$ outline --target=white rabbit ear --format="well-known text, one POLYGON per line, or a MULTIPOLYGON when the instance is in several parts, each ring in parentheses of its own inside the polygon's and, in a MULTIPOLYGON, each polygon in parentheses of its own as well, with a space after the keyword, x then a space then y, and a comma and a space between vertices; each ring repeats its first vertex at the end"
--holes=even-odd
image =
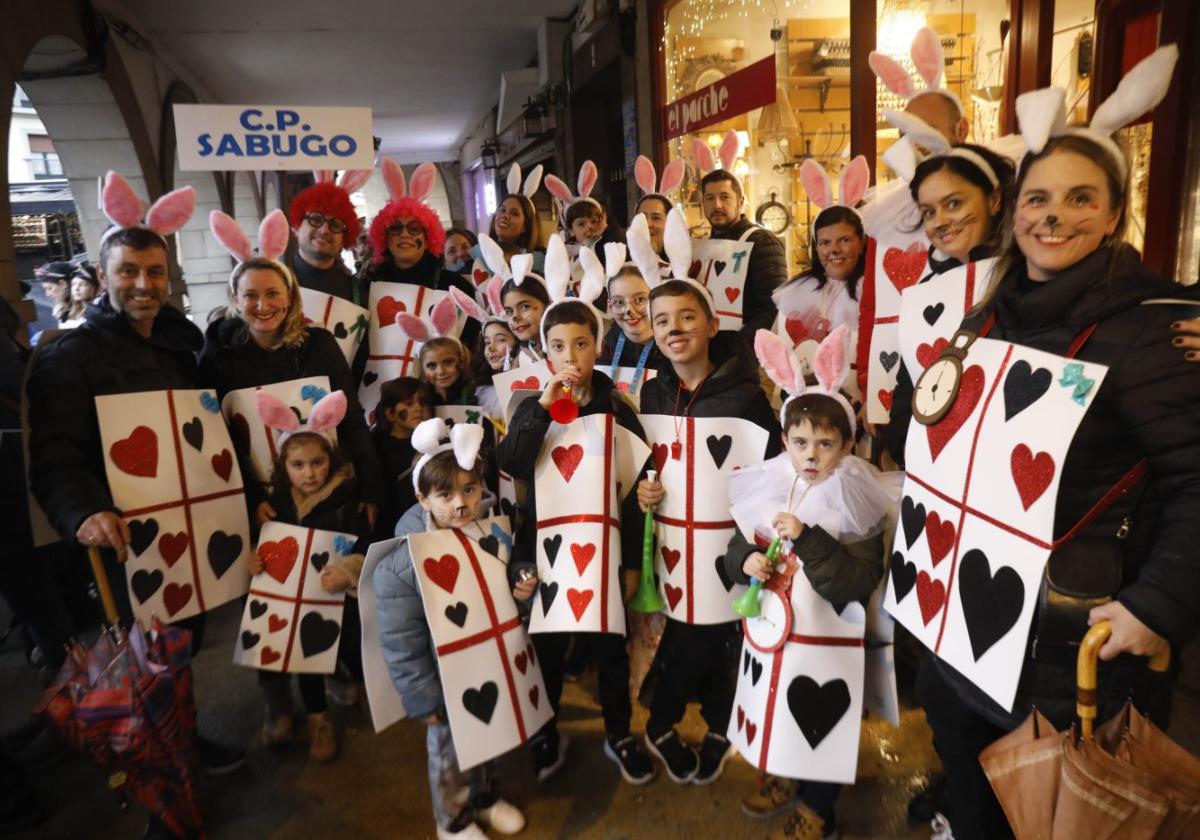
POLYGON ((334 183, 336 173, 332 170, 314 170, 313 173, 314 179, 316 184, 330 184, 334 183))
POLYGON ((831 206, 833 201, 831 184, 827 174, 822 166, 811 158, 804 161, 800 168, 800 180, 810 200, 823 210, 831 206))
POLYGON ((548 192, 556 198, 568 203, 573 201, 574 197, 568 185, 556 176, 552 174, 546 176, 544 180, 548 192))
POLYGON ((606 289, 606 279, 602 272, 598 274, 586 272, 579 286, 577 299, 595 308, 594 303, 606 289))
POLYGON ((647 156, 639 155, 635 161, 634 168, 634 172, 635 180, 642 192, 647 194, 655 192, 656 180, 656 172, 653 164, 647 156))
POLYGON ((581 167, 577 182, 578 196, 582 198, 589 197, 598 179, 598 170, 594 162, 590 160, 586 160, 581 167))
POLYGON ((511 195, 519 194, 521 187, 521 170, 519 164, 514 163, 509 170, 506 180, 507 193, 511 195))
POLYGON ((838 392, 850 371, 849 346, 849 327, 843 323, 831 332, 819 345, 812 359, 812 368, 823 391, 832 394, 838 392))
POLYGON ((432 162, 425 162, 416 167, 410 180, 410 197, 423 202, 431 194, 437 179, 437 168, 432 162))
POLYGON ((479 234, 479 244, 482 257, 489 270, 496 276, 500 277, 504 280, 509 280, 512 276, 501 246, 486 234, 479 234))
POLYGON ((805 392, 805 383, 802 369, 790 344, 772 331, 759 328, 754 335, 754 351, 762 367, 772 381, 783 390, 792 396, 805 392))
POLYGON ((504 309, 501 295, 504 284, 504 278, 499 275, 494 275, 486 284, 486 297, 493 316, 502 318, 504 314, 504 309))
POLYGON ((282 210, 276 209, 267 215, 260 224, 258 234, 260 254, 269 259, 276 260, 286 251, 288 245, 290 233, 287 219, 282 210))
POLYGON ((368 169, 364 170, 345 170, 339 179, 338 184, 348 195, 361 190, 369 180, 372 174, 372 170, 368 169))
POLYGON ((843 172, 839 187, 840 199, 841 204, 851 208, 855 207, 863 198, 868 188, 870 179, 870 171, 868 162, 865 156, 857 155, 843 172))
POLYGON ((402 168, 393 159, 385 157, 381 167, 382 173, 389 197, 394 200, 398 200, 407 196, 407 182, 402 168))
POLYGON ((916 69, 925 82, 928 89, 935 89, 940 87, 945 66, 940 37, 931 27, 926 26, 917 31, 911 46, 911 58, 916 69))
POLYGON ((418 343, 423 343, 435 337, 434 333, 429 324, 416 315, 406 312, 401 312, 396 315, 395 323, 404 333, 409 340, 418 343))
POLYGON ((448 431, 457 464, 461 469, 469 471, 474 469, 485 434, 484 426, 480 423, 457 423, 448 431))
POLYGON ((605 243, 604 250, 604 257, 605 271, 607 278, 611 278, 615 277, 625 263, 627 255, 627 249, 626 244, 618 242, 605 243))
POLYGON ((454 299, 449 295, 445 295, 431 308, 430 319, 437 336, 448 336, 457 321, 457 312, 454 299))
POLYGON ((925 149, 931 154, 943 154, 951 148, 949 143, 943 134, 918 117, 905 111, 884 109, 882 114, 887 121, 898 129, 902 135, 909 137, 912 142, 925 149))
POLYGON ((195 211, 195 191, 193 187, 188 186, 171 192, 163 196, 150 207, 146 214, 146 226, 161 236, 167 236, 183 228, 195 211))
POLYGON ((740 152, 740 140, 736 131, 731 129, 726 132, 721 144, 719 156, 723 168, 729 171, 732 171, 734 163, 740 152))
POLYGON ((524 181, 523 194, 528 198, 532 198, 537 191, 542 182, 543 164, 538 164, 531 172, 524 181))
POLYGON ((1089 127, 1107 136, 1155 108, 1166 96, 1179 55, 1179 48, 1175 43, 1160 47, 1132 68, 1122 79, 1113 94, 1096 109, 1089 127))
POLYGON ((472 298, 456 286, 451 286, 449 292, 449 296, 457 307, 468 316, 482 323, 486 323, 489 319, 487 312, 472 298))
POLYGON ((668 195, 676 191, 682 182, 685 172, 685 166, 682 158, 676 158, 669 163, 664 169, 659 187, 660 194, 668 195))
POLYGON ((648 286, 652 288, 661 282, 660 263, 659 258, 652 245, 645 215, 638 213, 632 220, 626 233, 626 238, 632 260, 638 268, 648 286))
POLYGON ((252 252, 250 240, 239 224, 231 217, 219 210, 212 210, 209 216, 209 225, 214 237, 226 250, 240 262, 244 262, 251 258, 252 252))
POLYGON ((585 282, 590 285, 598 281, 602 289, 606 284, 606 276, 604 267, 593 249, 585 246, 580 249, 578 259, 583 271, 583 279, 580 286, 585 282))
POLYGON ((915 170, 921 161, 921 156, 910 138, 903 135, 899 140, 892 144, 882 155, 884 161, 888 167, 907 183, 911 183, 915 175, 915 170))
MULTIPOLYGON (((683 280, 688 279, 692 256, 692 238, 682 211, 677 208, 672 208, 668 215, 665 225, 664 236, 664 245, 671 267, 673 278, 683 280)), ((650 278, 644 278, 650 283, 650 278)))
POLYGON ((912 78, 908 71, 891 57, 878 51, 872 51, 869 55, 868 61, 869 65, 876 76, 890 92, 906 100, 913 96, 915 89, 912 78))
POLYGON ((547 290, 552 301, 556 302, 566 298, 571 281, 571 262, 563 240, 559 233, 551 234, 547 246, 544 267, 544 276, 547 290))
POLYGON ((710 148, 703 140, 698 137, 693 137, 692 144, 692 149, 696 164, 703 174, 716 169, 715 159, 710 148))
POLYGON ((513 256, 510 263, 511 273, 511 279, 515 285, 520 286, 526 277, 532 270, 534 258, 533 254, 517 254, 513 256))
POLYGON ((444 419, 440 417, 434 417, 420 423, 413 432, 410 439, 412 445, 415 450, 423 455, 431 455, 436 453, 439 449, 443 440, 449 437, 449 430, 444 419))
POLYGON ((1051 87, 1020 94, 1016 100, 1016 112, 1019 128, 1029 150, 1037 155, 1044 148, 1050 137, 1062 134, 1066 129, 1065 93, 1062 89, 1051 87))

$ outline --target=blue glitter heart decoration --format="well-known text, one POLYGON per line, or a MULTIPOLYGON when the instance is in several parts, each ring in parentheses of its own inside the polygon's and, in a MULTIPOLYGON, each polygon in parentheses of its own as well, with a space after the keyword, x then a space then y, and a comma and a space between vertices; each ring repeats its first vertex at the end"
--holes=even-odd
POLYGON ((310 401, 315 404, 329 393, 324 389, 312 384, 302 386, 301 393, 301 398, 306 401, 310 401))
POLYGON ((334 538, 334 548, 337 553, 343 556, 348 556, 353 553, 355 540, 339 535, 334 538))
POLYGON ((491 526, 491 533, 499 542, 505 546, 506 550, 506 554, 511 554, 513 543, 512 539, 498 523, 493 522, 491 526))
POLYGON ((200 401, 203 408, 213 413, 219 413, 220 409, 220 405, 214 394, 207 391, 201 392, 200 401))

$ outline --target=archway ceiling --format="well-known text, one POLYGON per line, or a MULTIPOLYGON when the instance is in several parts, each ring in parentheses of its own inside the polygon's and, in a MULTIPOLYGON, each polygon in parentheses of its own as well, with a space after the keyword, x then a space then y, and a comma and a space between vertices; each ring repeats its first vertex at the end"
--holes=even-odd
POLYGON ((403 162, 456 159, 461 142, 499 97, 500 72, 527 66, 537 58, 536 31, 542 18, 570 15, 578 0, 392 0, 345 0, 341 2, 214 0, 198 3, 126 0, 123 4, 157 50, 166 50, 216 102, 369 106, 373 108, 375 134, 382 138, 381 152, 403 162))

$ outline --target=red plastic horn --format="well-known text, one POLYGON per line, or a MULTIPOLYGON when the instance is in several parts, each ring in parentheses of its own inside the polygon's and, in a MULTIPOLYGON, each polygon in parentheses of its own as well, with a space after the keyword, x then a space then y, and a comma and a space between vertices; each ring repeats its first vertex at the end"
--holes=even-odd
POLYGON ((554 421, 564 425, 572 422, 579 417, 579 407, 571 397, 571 383, 564 383, 561 387, 563 396, 551 403, 549 413, 554 421))

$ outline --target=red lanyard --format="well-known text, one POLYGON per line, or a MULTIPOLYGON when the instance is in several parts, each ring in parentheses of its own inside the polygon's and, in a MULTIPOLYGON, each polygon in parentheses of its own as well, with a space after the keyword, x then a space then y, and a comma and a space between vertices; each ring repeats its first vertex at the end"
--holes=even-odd
POLYGON ((671 457, 675 460, 680 460, 682 456, 682 446, 680 433, 682 426, 682 420, 686 418, 694 402, 703 386, 715 371, 715 366, 701 381, 697 386, 681 414, 679 410, 679 404, 684 388, 684 382, 680 379, 673 411, 673 418, 675 434, 675 439, 671 445, 671 457))
MULTIPOLYGON (((1093 333, 1098 326, 1098 322, 1094 322, 1086 327, 1077 334, 1070 344, 1064 357, 1073 359, 1090 338, 1093 333)), ((994 309, 990 314, 978 335, 981 338, 986 337, 996 322, 996 314, 994 309)))

